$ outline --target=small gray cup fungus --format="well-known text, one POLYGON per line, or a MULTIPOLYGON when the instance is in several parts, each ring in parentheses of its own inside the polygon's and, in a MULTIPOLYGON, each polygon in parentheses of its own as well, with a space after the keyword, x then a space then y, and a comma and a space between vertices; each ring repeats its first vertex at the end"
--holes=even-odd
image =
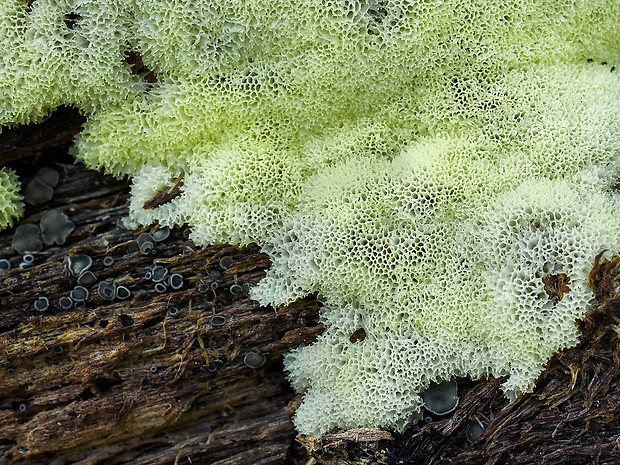
POLYGON ((428 388, 421 395, 424 402, 425 409, 434 414, 439 415, 445 415, 455 410, 459 403, 457 382, 453 380, 447 380, 439 383, 431 382, 428 388))
POLYGON ((264 364, 267 358, 262 354, 255 352, 250 352, 244 356, 244 364, 249 367, 254 369, 258 368, 264 364))
POLYGON ((41 234, 46 245, 58 244, 63 246, 67 238, 75 229, 74 223, 61 211, 56 208, 45 213, 40 220, 41 234))
POLYGON ((93 262, 90 256, 83 254, 71 256, 67 257, 67 267, 72 276, 78 277, 91 268, 93 262))
POLYGON ((98 293, 100 297, 106 300, 114 300, 116 293, 116 284, 111 280, 107 280, 99 283, 98 288, 98 293))
POLYGON ((76 286, 70 293, 70 298, 75 302, 83 302, 87 300, 89 296, 89 292, 85 287, 81 286, 76 286))
POLYGON ((131 295, 131 291, 126 287, 121 285, 121 286, 116 287, 115 292, 115 297, 121 300, 123 300, 128 299, 131 295))
POLYGON ((11 264, 9 260, 7 259, 0 259, 0 271, 7 271, 11 269, 11 264))
POLYGON ((38 252, 42 250, 44 246, 39 227, 34 224, 27 224, 18 226, 13 234, 11 245, 18 253, 23 254, 30 252, 38 252))
POLYGON ((210 319, 210 324, 213 326, 222 326, 227 323, 227 318, 221 315, 215 315, 210 319))
POLYGON ((182 288, 184 283, 181 275, 176 273, 169 276, 168 279, 169 286, 174 290, 178 290, 182 288))
POLYGON ((77 280, 77 283, 82 286, 91 286, 96 282, 97 278, 95 274, 90 271, 86 271, 81 274, 80 275, 77 280))
POLYGON ((49 308, 49 300, 48 298, 44 296, 40 296, 35 300, 34 305, 35 309, 40 312, 43 312, 49 308))

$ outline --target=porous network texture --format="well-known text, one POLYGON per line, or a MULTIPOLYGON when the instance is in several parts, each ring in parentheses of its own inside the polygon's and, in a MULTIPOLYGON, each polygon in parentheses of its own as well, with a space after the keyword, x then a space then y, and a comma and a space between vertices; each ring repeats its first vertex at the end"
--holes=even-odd
POLYGON ((134 177, 130 223, 190 224, 197 244, 258 242, 273 258, 273 267, 251 294, 263 304, 281 305, 313 292, 321 294, 326 331, 314 344, 291 351, 285 362, 293 387, 307 395, 294 420, 301 433, 320 435, 334 427, 381 426, 401 430, 419 416, 422 392, 432 382, 458 376, 509 375, 503 389, 510 394, 529 391, 552 353, 578 342, 575 320, 584 316, 593 300, 586 281, 595 256, 603 250, 620 251, 617 182, 620 165, 620 27, 620 3, 615 0, 567 1, 450 0, 433 2, 389 0, 313 1, 140 1, 0 0, 0 37, 7 55, 0 59, 0 126, 41 120, 59 104, 75 105, 89 116, 74 150, 89 166, 134 177), (153 204, 177 184, 182 195, 153 204))
POLYGON ((14 172, 5 168, 0 168, 0 229, 2 229, 12 225, 15 218, 19 217, 23 211, 22 197, 19 192, 20 188, 20 184, 18 179, 14 172))

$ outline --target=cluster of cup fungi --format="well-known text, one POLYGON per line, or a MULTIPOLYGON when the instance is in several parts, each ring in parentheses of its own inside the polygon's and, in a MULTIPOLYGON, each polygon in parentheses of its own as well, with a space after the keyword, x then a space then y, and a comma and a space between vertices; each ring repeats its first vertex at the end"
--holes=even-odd
MULTIPOLYGON (((64 311, 84 307, 93 293, 105 301, 120 301, 132 299, 131 289, 122 282, 110 278, 99 281, 97 274, 93 269, 93 258, 85 254, 68 255, 64 261, 65 274, 75 279, 75 286, 55 303, 51 302, 46 295, 37 295, 33 301, 33 308, 41 314, 53 310, 64 311)), ((59 209, 50 209, 41 216, 39 224, 29 223, 17 227, 12 235, 11 247, 21 255, 20 268, 26 269, 35 266, 35 256, 44 250, 45 246, 63 245, 75 229, 74 223, 59 209)), ((24 189, 24 197, 27 204, 34 206, 41 205, 51 200, 61 175, 55 169, 46 167, 41 169, 24 189)), ((171 272, 164 266, 153 263, 143 277, 152 283, 154 291, 160 294, 185 288, 186 281, 181 274, 171 272)), ((152 232, 144 232, 138 235, 136 240, 130 242, 129 252, 156 256, 158 244, 170 237, 171 230, 166 227, 161 227, 152 232)), ((230 267, 234 261, 231 256, 223 256, 219 262, 219 269, 212 269, 207 280, 197 285, 197 293, 213 292, 219 287, 223 271, 230 267)), ((267 357, 257 352, 248 352, 244 358, 244 364, 251 368, 258 368, 265 363, 267 357)), ((250 283, 239 284, 235 282, 228 287, 232 295, 249 295, 250 283)), ((224 315, 212 315, 210 322, 211 327, 225 326, 227 319, 224 315)), ((6 258, 0 258, 0 272, 11 270, 11 261, 6 258)), ((115 262, 114 257, 107 255, 100 260, 104 268, 113 266, 115 262)), ((170 307, 167 311, 168 317, 177 317, 181 312, 177 307, 170 307)), ((188 234, 184 231, 184 236, 188 239, 188 234)))

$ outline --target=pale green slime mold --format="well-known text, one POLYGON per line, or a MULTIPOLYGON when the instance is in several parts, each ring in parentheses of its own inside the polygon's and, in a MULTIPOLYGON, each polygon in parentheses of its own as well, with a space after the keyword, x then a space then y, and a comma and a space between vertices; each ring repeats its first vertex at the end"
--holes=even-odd
MULTIPOLYGON (((88 124, 75 142, 76 155, 92 167, 134 177, 131 223, 191 224, 196 243, 259 243, 273 258, 273 267, 252 295, 262 303, 280 305, 316 291, 323 295, 326 330, 315 344, 292 351, 285 360, 294 388, 308 393, 294 420, 300 432, 319 436, 334 427, 374 426, 402 430, 418 415, 421 393, 431 382, 456 376, 509 375, 506 392, 529 391, 552 353, 578 342, 576 324, 593 302, 587 279, 594 257, 602 250, 619 251, 618 194, 610 188, 618 176, 620 141, 620 73, 611 68, 620 64, 620 1, 608 0, 575 2, 527 0, 367 1, 107 1, 35 0, 29 9, 24 0, 1 0, 0 124, 7 126, 41 120, 60 104, 74 105, 88 115, 88 124), (184 171, 183 195, 148 212, 141 205, 184 171), (152 85, 133 72, 123 56, 136 52, 158 80, 152 85), (367 337, 354 343, 348 338, 361 327, 367 337), (565 283, 554 292, 549 283, 565 283)), ((5 170, 0 173, 0 227, 17 214, 15 180, 5 170)))

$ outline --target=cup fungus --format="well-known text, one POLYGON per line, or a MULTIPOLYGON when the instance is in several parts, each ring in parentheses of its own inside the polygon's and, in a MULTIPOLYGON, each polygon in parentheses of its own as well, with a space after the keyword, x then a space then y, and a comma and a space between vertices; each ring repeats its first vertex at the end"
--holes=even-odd
POLYGON ((221 315, 215 315, 210 319, 210 324, 213 326, 222 326, 227 323, 227 318, 221 315))
POLYGON ((424 406, 426 410, 437 415, 445 415, 455 410, 458 405, 459 399, 457 395, 458 387, 457 382, 453 380, 447 380, 439 383, 431 382, 429 386, 421 395, 424 402, 424 406))
POLYGON ((17 227, 13 235, 11 245, 17 252, 23 255, 28 252, 38 252, 42 250, 44 245, 41 236, 40 230, 38 226, 34 224, 26 224, 17 227))
POLYGON ((233 258, 230 256, 224 256, 219 260, 219 264, 222 269, 226 269, 233 265, 233 258))
POLYGON ((73 305, 73 301, 70 297, 64 296, 59 299, 59 305, 61 309, 66 310, 70 309, 73 305))
POLYGON ((244 364, 249 367, 254 369, 260 367, 265 363, 266 359, 265 355, 255 352, 250 352, 244 356, 244 364))
POLYGON ((106 280, 100 282, 98 286, 98 293, 101 298, 107 300, 114 300, 116 293, 116 284, 111 280, 106 280))
POLYGON ((77 283, 82 286, 91 286, 96 282, 97 278, 95 274, 93 272, 89 271, 85 271, 79 275, 78 280, 77 278, 77 283))
POLYGON ((168 288, 164 283, 160 282, 159 282, 155 284, 154 288, 156 292, 160 293, 164 293, 166 292, 168 288))
POLYGON ((116 287, 115 292, 114 294, 117 299, 123 300, 128 299, 131 295, 131 291, 126 287, 121 285, 116 287))
POLYGON ((178 290, 182 288, 184 283, 183 281, 183 277, 179 274, 173 274, 168 277, 168 283, 170 287, 174 290, 178 290))
POLYGON ((139 250, 142 255, 148 255, 156 253, 155 247, 156 243, 151 234, 147 233, 143 233, 138 236, 136 243, 139 250))
POLYGON ((42 167, 37 173, 35 177, 37 179, 44 184, 52 188, 56 187, 58 184, 60 176, 58 171, 52 168, 48 167, 42 167))
POLYGON ((107 256, 103 258, 103 265, 107 267, 111 266, 114 264, 115 260, 114 258, 110 256, 107 256))
POLYGON ((83 302, 88 299, 89 295, 89 292, 85 287, 81 286, 76 286, 70 293, 70 295, 71 299, 75 302, 83 302))
POLYGON ((480 437, 481 437, 485 430, 484 426, 481 422, 477 420, 473 420, 467 426, 465 435, 467 440, 472 443, 476 441, 480 437))
POLYGON ((79 277, 91 268, 93 262, 91 257, 84 254, 69 256, 67 259, 67 268, 73 277, 79 277))
POLYGON ((75 230, 75 226, 73 222, 69 220, 67 216, 61 211, 56 208, 45 213, 42 217, 40 223, 42 237, 45 244, 50 245, 54 244, 63 245, 70 234, 75 230))
POLYGON ((35 309, 40 312, 42 312, 46 311, 49 307, 49 300, 48 298, 44 296, 40 296, 35 300, 34 305, 35 309))
POLYGON ((156 266, 152 268, 151 273, 151 278, 150 278, 153 282, 158 283, 163 282, 168 274, 168 270, 164 267, 160 266, 156 266))
POLYGON ((6 271, 11 269, 11 264, 9 260, 7 259, 0 259, 0 271, 6 271))
POLYGON ((152 234, 152 238, 157 242, 159 242, 163 241, 169 237, 170 233, 170 228, 166 227, 161 227, 156 231, 152 234))
POLYGON ((52 198, 54 193, 54 189, 40 180, 36 176, 28 183, 24 191, 24 198, 27 204, 35 206, 48 202, 52 198))

